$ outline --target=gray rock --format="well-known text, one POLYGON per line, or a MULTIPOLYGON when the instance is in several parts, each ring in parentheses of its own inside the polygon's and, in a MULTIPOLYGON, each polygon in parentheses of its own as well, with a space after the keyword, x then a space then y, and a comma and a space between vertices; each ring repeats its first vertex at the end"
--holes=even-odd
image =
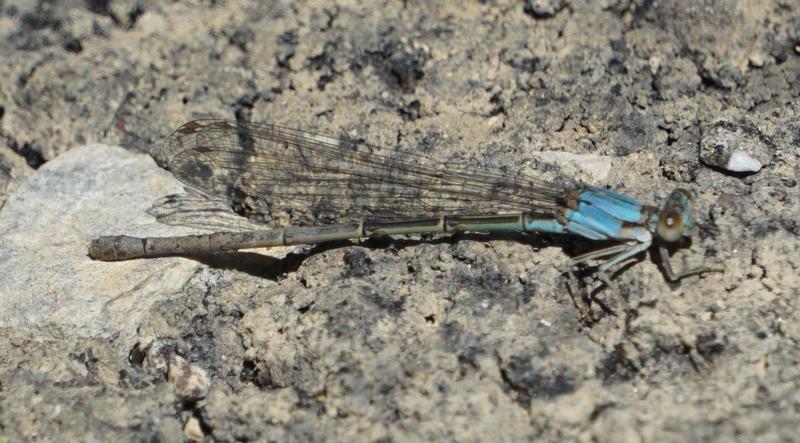
POLYGON ((0 144, 0 208, 2 208, 8 196, 12 193, 22 184, 25 179, 33 173, 33 169, 27 164, 23 158, 7 147, 0 144))
POLYGON ((93 237, 104 234, 129 233, 135 235, 174 235, 195 232, 190 229, 161 225, 145 212, 155 199, 165 194, 179 192, 183 188, 169 173, 160 169, 147 155, 130 153, 121 148, 102 145, 90 145, 71 150, 43 166, 10 197, 0 213, 0 327, 47 328, 64 334, 115 338, 126 344, 133 344, 137 326, 144 312, 155 302, 173 297, 198 266, 196 262, 184 259, 162 259, 109 263, 92 261, 87 255, 87 244, 93 237))
POLYGON ((602 183, 608 178, 612 165, 612 157, 599 155, 589 154, 576 155, 568 152, 552 151, 545 151, 532 154, 533 157, 544 162, 553 163, 558 165, 566 176, 578 178, 585 183, 602 183))

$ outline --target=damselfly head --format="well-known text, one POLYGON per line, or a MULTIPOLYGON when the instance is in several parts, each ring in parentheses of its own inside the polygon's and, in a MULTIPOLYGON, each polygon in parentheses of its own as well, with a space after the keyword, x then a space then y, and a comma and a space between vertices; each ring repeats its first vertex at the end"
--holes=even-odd
POLYGON ((658 221, 656 228, 656 233, 659 238, 666 242, 675 242, 684 237, 691 237, 698 231, 694 220, 693 213, 694 197, 692 193, 683 189, 675 189, 668 198, 659 214, 658 221))

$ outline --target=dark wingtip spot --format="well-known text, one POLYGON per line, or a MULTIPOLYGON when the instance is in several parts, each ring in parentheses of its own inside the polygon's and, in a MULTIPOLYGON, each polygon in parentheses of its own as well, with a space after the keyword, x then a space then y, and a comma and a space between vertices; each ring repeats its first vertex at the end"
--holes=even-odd
POLYGON ((194 121, 186 123, 177 129, 176 132, 186 135, 189 135, 195 132, 198 128, 202 127, 202 125, 196 121, 194 121))

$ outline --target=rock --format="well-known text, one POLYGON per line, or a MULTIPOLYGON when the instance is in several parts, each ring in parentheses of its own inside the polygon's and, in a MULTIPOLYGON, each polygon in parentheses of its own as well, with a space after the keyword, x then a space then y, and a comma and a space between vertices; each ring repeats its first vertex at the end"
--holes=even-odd
POLYGON ((185 401, 196 401, 204 398, 207 394, 210 387, 210 380, 205 370, 196 365, 190 363, 179 355, 173 355, 169 362, 168 381, 174 384, 177 396, 185 401))
POLYGON ((186 423, 184 428, 184 432, 187 438, 192 441, 202 441, 205 435, 201 428, 199 420, 195 417, 191 417, 186 423))
POLYGON ((625 442, 636 443, 641 441, 641 437, 637 432, 637 426, 635 414, 631 411, 616 409, 610 409, 600 414, 598 418, 594 420, 591 429, 592 436, 591 440, 599 443, 606 442, 614 442, 621 443, 625 442))
POLYGON ((183 186, 167 172, 157 167, 148 155, 131 153, 121 148, 104 145, 90 145, 73 149, 45 164, 12 194, 0 212, 0 327, 37 328, 96 337, 115 337, 121 341, 120 352, 126 352, 134 344, 137 324, 153 303, 174 296, 198 266, 197 262, 180 258, 169 258, 109 263, 93 261, 87 256, 87 246, 92 238, 103 234, 174 235, 198 232, 191 229, 161 225, 145 212, 157 197, 181 191, 183 186))
POLYGON ((529 15, 535 18, 550 18, 554 16, 564 8, 568 3, 564 0, 525 0, 524 12, 529 15))
POLYGON ((751 66, 759 68, 764 66, 765 62, 765 57, 766 57, 764 53, 760 51, 755 51, 750 54, 748 62, 751 66))
POLYGON ((27 164, 24 158, 18 155, 8 147, 0 145, 0 208, 2 208, 6 198, 18 188, 22 184, 24 180, 34 172, 32 168, 27 164))
POLYGON ((753 126, 733 123, 725 120, 720 120, 703 129, 699 152, 699 157, 702 162, 711 166, 734 172, 758 172, 763 166, 771 163, 774 147, 771 141, 759 130, 753 126))
POLYGON ((649 64, 651 74, 656 75, 658 72, 662 62, 661 58, 657 56, 651 56, 648 61, 648 66, 649 64))
POLYGON ((582 181, 601 183, 606 180, 611 170, 612 162, 612 158, 608 156, 597 155, 593 154, 582 154, 582 155, 559 151, 545 151, 532 154, 533 157, 544 162, 557 164, 568 177, 580 177, 582 181))

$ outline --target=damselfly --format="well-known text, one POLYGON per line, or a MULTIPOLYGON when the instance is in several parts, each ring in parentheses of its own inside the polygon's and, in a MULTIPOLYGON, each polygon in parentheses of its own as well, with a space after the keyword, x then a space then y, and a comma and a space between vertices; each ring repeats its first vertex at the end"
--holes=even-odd
POLYGON ((92 258, 109 261, 170 255, 193 255, 253 248, 305 244, 366 237, 411 234, 442 234, 469 231, 512 231, 574 235, 605 243, 602 248, 568 259, 566 271, 573 301, 588 319, 587 296, 575 296, 582 293, 576 274, 580 265, 597 263, 595 275, 604 284, 617 292, 612 277, 613 269, 656 245, 666 277, 673 281, 690 275, 719 270, 705 266, 673 272, 666 247, 692 237, 698 231, 693 215, 694 197, 688 190, 676 189, 660 209, 614 191, 583 185, 556 185, 522 173, 469 165, 465 163, 437 161, 424 156, 277 126, 224 120, 198 120, 184 124, 167 138, 161 156, 174 175, 186 186, 211 198, 224 199, 231 205, 274 225, 293 223, 297 226, 241 230, 224 228, 214 233, 173 237, 102 236, 92 241, 88 252, 92 258))

